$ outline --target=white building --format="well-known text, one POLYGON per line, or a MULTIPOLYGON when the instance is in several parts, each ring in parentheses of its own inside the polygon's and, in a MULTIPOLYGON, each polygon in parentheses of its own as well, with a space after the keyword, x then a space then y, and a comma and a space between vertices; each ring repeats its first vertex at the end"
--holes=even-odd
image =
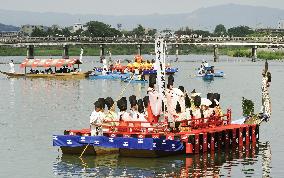
POLYGON ((74 33, 75 32, 79 30, 83 30, 83 31, 87 30, 87 27, 81 23, 75 23, 73 26, 72 32, 74 33))

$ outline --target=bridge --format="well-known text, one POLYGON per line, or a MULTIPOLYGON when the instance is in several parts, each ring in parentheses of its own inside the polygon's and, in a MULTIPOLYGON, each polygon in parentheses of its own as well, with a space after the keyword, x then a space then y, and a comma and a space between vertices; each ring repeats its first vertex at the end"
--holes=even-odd
MULTIPOLYGON (((141 55, 141 49, 143 45, 154 45, 155 38, 153 37, 133 38, 135 37, 87 37, 83 36, 63 37, 26 37, 0 37, 0 46, 25 47, 27 47, 27 58, 34 58, 33 54, 34 46, 63 46, 63 58, 68 58, 68 46, 73 45, 98 45, 100 49, 100 55, 103 56, 105 55, 105 45, 137 45, 137 53, 141 55)), ((191 45, 212 46, 214 49, 214 61, 217 61, 219 57, 218 54, 218 46, 246 46, 251 47, 252 51, 252 62, 257 58, 257 47, 275 47, 280 48, 284 47, 284 37, 227 37, 200 37, 178 38, 165 38, 167 45, 171 46, 176 48, 176 56, 179 52, 179 46, 184 45, 191 45)))

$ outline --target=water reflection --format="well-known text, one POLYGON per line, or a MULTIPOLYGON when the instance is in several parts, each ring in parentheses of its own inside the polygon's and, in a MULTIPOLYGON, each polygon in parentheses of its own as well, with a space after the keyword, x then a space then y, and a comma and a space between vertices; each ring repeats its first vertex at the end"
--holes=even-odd
POLYGON ((178 156, 149 159, 145 158, 131 158, 119 157, 117 154, 104 156, 78 158, 78 156, 67 155, 63 155, 53 162, 53 170, 54 174, 64 177, 66 176, 101 177, 109 176, 112 177, 186 177, 217 177, 224 176, 229 177, 232 175, 239 177, 248 177, 255 176, 262 171, 264 177, 269 176, 270 172, 271 154, 271 149, 268 141, 265 143, 259 143, 255 146, 251 146, 244 151, 232 150, 219 151, 214 154, 207 153, 198 155, 186 156, 182 155, 178 156), (263 165, 261 169, 259 165, 263 165))

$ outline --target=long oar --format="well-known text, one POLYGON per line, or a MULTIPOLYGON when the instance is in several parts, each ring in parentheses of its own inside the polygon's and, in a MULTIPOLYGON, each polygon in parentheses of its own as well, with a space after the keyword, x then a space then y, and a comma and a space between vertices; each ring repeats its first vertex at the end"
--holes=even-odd
MULTIPOLYGON (((130 79, 126 86, 124 88, 119 95, 116 100, 117 103, 118 100, 122 95, 125 91, 129 84, 130 84, 134 77, 134 74, 133 74, 130 79)), ((88 143, 81 154, 79 158, 81 158, 85 152, 87 148, 90 144, 91 143, 88 143)), ((113 109, 114 105, 110 108, 113 109)))

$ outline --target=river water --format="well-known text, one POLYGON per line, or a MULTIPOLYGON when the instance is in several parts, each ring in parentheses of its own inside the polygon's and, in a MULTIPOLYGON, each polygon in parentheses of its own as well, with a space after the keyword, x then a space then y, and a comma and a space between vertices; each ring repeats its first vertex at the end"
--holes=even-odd
MULTIPOLYGON (((284 113, 283 90, 284 62, 273 61, 268 64, 272 75, 272 81, 270 89, 272 104, 272 117, 270 121, 261 125, 260 132, 260 141, 255 148, 249 152, 238 152, 231 150, 212 155, 176 156, 152 159, 124 158, 113 155, 93 157, 85 157, 81 160, 76 156, 63 156, 57 147, 52 147, 52 134, 62 134, 65 129, 73 129, 88 128, 89 116, 93 109, 93 103, 99 97, 117 97, 126 84, 119 81, 87 80, 19 79, 10 79, 0 73, 0 128, 1 132, 0 143, 0 177, 108 177, 177 177, 195 175, 213 177, 223 176, 228 177, 280 177, 284 176, 283 161, 284 154, 283 147, 284 143, 283 139, 284 133, 282 117, 284 113)), ((241 117, 241 101, 242 97, 253 100, 255 104, 255 110, 260 111, 261 95, 261 73, 264 66, 263 60, 253 63, 247 58, 231 58, 221 55, 221 61, 214 64, 216 69, 223 70, 226 74, 224 79, 216 79, 211 82, 205 82, 201 79, 194 77, 195 69, 199 66, 202 59, 211 61, 213 56, 203 55, 191 55, 187 56, 179 56, 179 61, 172 65, 179 67, 179 73, 175 75, 175 86, 183 85, 188 91, 195 90, 204 94, 210 92, 217 92, 221 94, 221 104, 223 109, 231 107, 234 119, 241 117)), ((143 97, 148 86, 139 84, 130 84, 125 91, 125 96, 135 95, 139 97, 143 97)), ((100 65, 97 57, 85 57, 82 70, 90 70, 96 65, 100 65)), ((0 57, 1 62, 7 62, 11 59, 20 63, 24 57, 0 57)), ((9 70, 9 65, 0 63, 0 70, 5 71, 9 70)), ((112 56, 116 59, 131 59, 133 56, 112 56)), ((150 59, 154 56, 144 56, 150 59)), ((173 55, 168 59, 174 59, 173 55)), ((17 66, 16 71, 21 70, 17 66)))

